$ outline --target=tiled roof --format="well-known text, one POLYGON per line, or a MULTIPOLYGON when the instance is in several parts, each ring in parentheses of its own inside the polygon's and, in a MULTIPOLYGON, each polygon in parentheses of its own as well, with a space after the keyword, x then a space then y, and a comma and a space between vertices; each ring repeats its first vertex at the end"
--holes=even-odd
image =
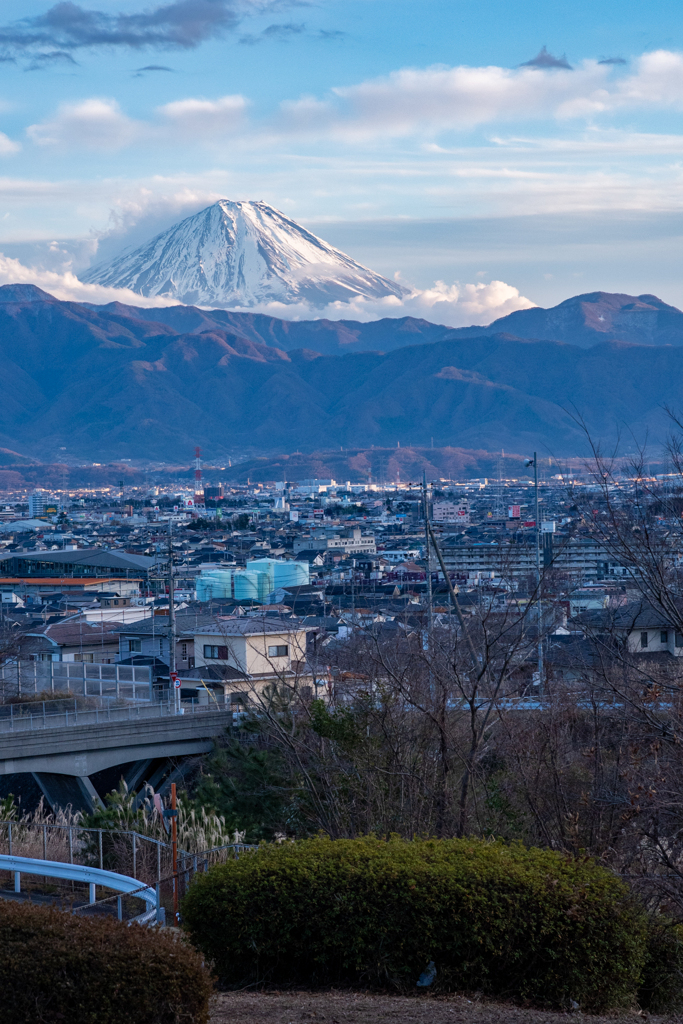
POLYGON ((91 625, 86 622, 82 621, 77 623, 54 623, 41 628, 31 630, 28 636, 43 637, 59 645, 71 645, 83 643, 89 645, 103 641, 118 642, 118 631, 122 624, 110 622, 102 624, 91 625))
POLYGON ((266 634, 279 634, 285 632, 299 632, 306 629, 298 619, 293 623, 291 619, 280 619, 274 616, 266 616, 257 618, 251 616, 242 618, 226 619, 191 631, 196 634, 231 636, 266 634))

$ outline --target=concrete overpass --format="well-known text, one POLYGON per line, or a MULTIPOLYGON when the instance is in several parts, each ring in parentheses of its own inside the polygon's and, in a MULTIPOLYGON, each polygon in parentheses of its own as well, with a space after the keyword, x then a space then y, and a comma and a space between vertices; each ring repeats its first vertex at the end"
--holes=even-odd
POLYGON ((30 802, 29 791, 37 786, 52 808, 70 805, 76 810, 88 810, 124 778, 129 788, 138 790, 147 782, 157 790, 165 788, 182 774, 183 763, 189 756, 209 752, 215 740, 233 721, 230 711, 215 705, 188 704, 179 715, 172 704, 161 703, 69 711, 52 715, 18 714, 11 720, 0 720, 0 792, 24 796, 22 803, 30 802))

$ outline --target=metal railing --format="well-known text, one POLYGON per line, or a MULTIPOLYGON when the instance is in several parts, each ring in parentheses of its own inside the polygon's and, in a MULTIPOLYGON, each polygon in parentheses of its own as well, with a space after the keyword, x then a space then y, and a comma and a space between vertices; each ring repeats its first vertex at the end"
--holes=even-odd
POLYGON ((0 665, 0 690, 7 696, 24 696, 46 691, 67 691, 84 696, 149 701, 153 699, 151 669, 149 665, 140 666, 89 662, 43 661, 33 660, 17 660, 0 665))
POLYGON ((18 704, 0 705, 0 734, 64 728, 68 727, 165 718, 177 716, 179 711, 183 715, 212 715, 221 714, 232 722, 239 721, 240 713, 231 713, 231 705, 201 702, 194 699, 182 701, 178 709, 173 701, 164 701, 152 703, 119 703, 115 701, 105 701, 93 707, 93 698, 72 698, 58 700, 18 704))
MULTIPOLYGON (((0 853, 0 871, 15 872, 14 887, 21 884, 16 872, 57 879, 87 882, 90 886, 90 904, 95 902, 94 885, 117 889, 105 879, 109 876, 126 880, 118 891, 137 896, 140 888, 147 892, 140 897, 151 903, 154 897, 155 914, 135 917, 141 924, 155 916, 160 921, 164 890, 169 903, 176 884, 181 894, 186 890, 195 874, 205 872, 214 864, 224 862, 256 849, 255 845, 233 842, 194 852, 182 849, 177 850, 177 874, 173 873, 172 843, 133 830, 85 828, 78 824, 59 824, 14 820, 0 821, 0 847, 4 846, 7 852, 0 853), (27 866, 21 867, 18 862, 23 861, 27 866)), ((119 918, 122 910, 120 899, 117 904, 119 918)))
MULTIPOLYGON (((67 864, 63 862, 0 854, 0 871, 10 871, 14 877, 14 894, 21 893, 21 874, 36 875, 45 878, 83 882, 89 885, 89 905, 96 904, 96 887, 99 886, 142 899, 146 903, 148 908, 146 912, 133 918, 132 922, 143 924, 149 923, 153 919, 162 921, 159 887, 153 888, 144 885, 134 878, 111 871, 80 865, 67 864)), ((122 898, 117 897, 117 915, 120 921, 123 917, 122 898)))

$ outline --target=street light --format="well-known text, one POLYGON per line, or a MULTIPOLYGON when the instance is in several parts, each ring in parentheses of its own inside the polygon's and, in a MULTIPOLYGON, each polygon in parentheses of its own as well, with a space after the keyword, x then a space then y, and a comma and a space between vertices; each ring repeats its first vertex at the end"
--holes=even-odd
POLYGON ((538 637, 538 679, 539 693, 543 693, 543 656, 542 623, 541 576, 541 568, 540 555, 541 547, 540 540, 541 534, 539 516, 538 462, 536 452, 534 452, 533 458, 525 460, 524 465, 528 468, 533 466, 534 470, 535 505, 536 560, 537 590, 537 615, 538 637))

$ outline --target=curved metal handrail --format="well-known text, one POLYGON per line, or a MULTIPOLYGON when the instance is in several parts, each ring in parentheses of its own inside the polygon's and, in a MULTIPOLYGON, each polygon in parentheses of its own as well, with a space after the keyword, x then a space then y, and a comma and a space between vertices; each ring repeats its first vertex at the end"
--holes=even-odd
POLYGON ((21 874, 38 875, 65 880, 81 881, 89 884, 90 904, 95 903, 95 886, 100 885, 124 894, 134 895, 147 903, 147 911, 131 920, 144 925, 159 916, 159 904, 156 890, 133 878, 112 871, 80 865, 11 855, 0 855, 0 870, 6 870, 14 873, 15 892, 21 892, 21 874))

